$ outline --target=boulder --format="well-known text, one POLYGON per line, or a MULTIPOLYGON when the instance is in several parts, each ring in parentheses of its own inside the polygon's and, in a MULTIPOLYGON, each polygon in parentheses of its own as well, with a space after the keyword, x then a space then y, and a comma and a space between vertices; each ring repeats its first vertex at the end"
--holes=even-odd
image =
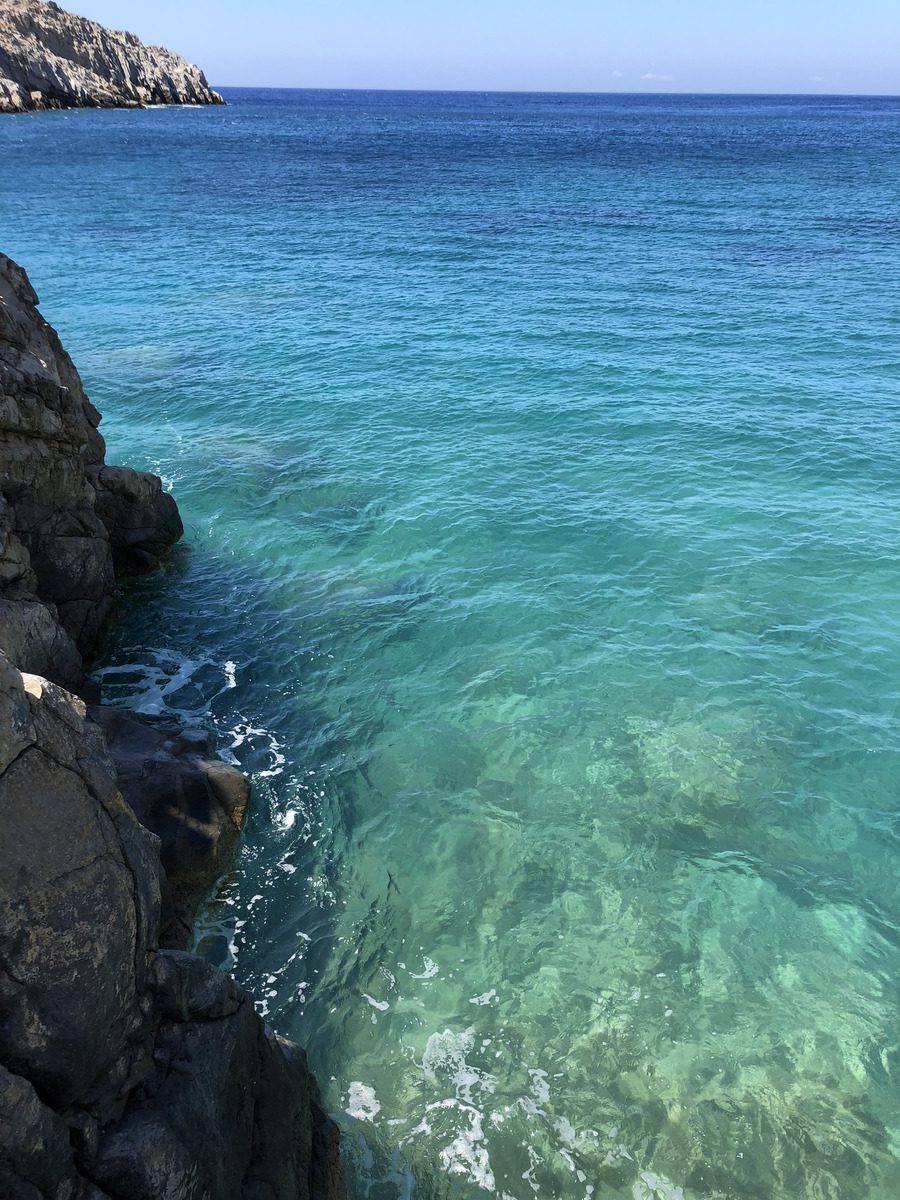
POLYGON ((103 729, 116 769, 120 789, 141 823, 159 838, 161 858, 171 900, 161 936, 161 945, 179 948, 186 946, 199 903, 233 860, 250 797, 249 781, 242 773, 215 756, 212 736, 205 729, 187 728, 171 717, 140 714, 114 707, 96 706, 89 708, 90 717, 103 729))
POLYGON ((4 833, 0 881, 0 1194, 11 1200, 102 1200, 342 1200, 344 1193, 335 1127, 324 1112, 302 1051, 269 1031, 256 1011, 252 997, 220 970, 190 954, 158 949, 162 879, 157 838, 142 826, 118 790, 116 770, 99 727, 88 720, 84 702, 44 678, 19 673, 0 652, 0 818, 4 833))
POLYGON ((114 570, 117 577, 145 574, 159 570, 161 557, 170 546, 182 536, 183 527, 174 498, 163 490, 159 476, 123 467, 104 465, 94 476, 96 496, 95 509, 109 536, 114 570))

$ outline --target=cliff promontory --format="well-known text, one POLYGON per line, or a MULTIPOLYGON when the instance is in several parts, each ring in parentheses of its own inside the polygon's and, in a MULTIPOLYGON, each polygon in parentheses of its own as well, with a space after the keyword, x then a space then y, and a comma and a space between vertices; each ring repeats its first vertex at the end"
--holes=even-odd
POLYGON ((0 254, 0 957, 0 1197, 13 1200, 341 1200, 344 1195, 335 1124, 324 1114, 302 1050, 274 1034, 257 1015, 253 999, 228 976, 184 950, 196 905, 233 856, 250 795, 246 777, 216 758, 207 731, 99 705, 81 663, 102 653, 116 577, 153 570, 182 529, 176 505, 156 476, 106 464, 98 414, 55 333, 36 310, 37 298, 22 268, 0 254))
POLYGON ((109 30, 88 19, 66 12, 51 0, 0 0, 0 113, 76 107, 140 107, 151 104, 223 104, 222 96, 211 90, 201 69, 163 48, 145 46, 131 33, 109 30))

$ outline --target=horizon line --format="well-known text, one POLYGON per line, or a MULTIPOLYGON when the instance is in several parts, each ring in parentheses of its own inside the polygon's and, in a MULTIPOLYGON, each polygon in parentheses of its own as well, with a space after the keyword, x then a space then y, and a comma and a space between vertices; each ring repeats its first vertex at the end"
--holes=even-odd
POLYGON ((638 96, 711 96, 734 97, 786 97, 824 99, 900 99, 900 93, 830 92, 778 92, 752 91, 736 92, 710 91, 699 89, 659 92, 643 91, 597 90, 593 91, 557 89, 477 88, 436 88, 337 86, 230 84, 210 83, 215 90, 226 88, 231 90, 337 92, 364 92, 478 95, 488 94, 503 95, 638 96))

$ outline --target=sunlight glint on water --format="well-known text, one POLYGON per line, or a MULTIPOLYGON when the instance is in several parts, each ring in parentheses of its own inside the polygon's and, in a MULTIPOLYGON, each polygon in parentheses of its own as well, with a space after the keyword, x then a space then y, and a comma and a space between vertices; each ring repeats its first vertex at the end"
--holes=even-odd
POLYGON ((226 110, 71 113, 0 119, 4 248, 25 265, 104 417, 111 460, 161 472, 178 497, 189 532, 164 575, 128 589, 103 679, 108 698, 206 721, 255 782, 255 806, 241 859, 200 926, 200 949, 254 990, 276 1028, 307 1045, 330 1111, 340 1112, 353 1196, 645 1200, 887 1200, 900 1194, 898 755, 900 676, 897 306, 900 277, 900 101, 233 92, 226 110))

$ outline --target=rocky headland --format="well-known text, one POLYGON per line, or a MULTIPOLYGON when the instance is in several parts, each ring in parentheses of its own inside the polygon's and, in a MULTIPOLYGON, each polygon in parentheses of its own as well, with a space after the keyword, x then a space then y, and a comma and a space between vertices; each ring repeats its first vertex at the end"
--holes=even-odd
POLYGON ((179 56, 161 47, 144 46, 132 33, 109 30, 88 19, 66 12, 51 0, 0 0, 0 113, 79 107, 141 107, 152 104, 224 104, 222 97, 210 88, 202 71, 179 56))
POLYGON ((197 904, 227 866, 235 850, 250 795, 245 776, 216 758, 207 731, 103 706, 83 667, 102 655, 118 577, 159 569, 159 558, 183 532, 176 505, 156 476, 106 464, 99 417, 59 339, 37 310, 37 298, 22 268, 0 254, 0 830, 0 1195, 11 1200, 339 1200, 344 1194, 335 1124, 323 1112, 302 1051, 265 1027, 250 997, 227 975, 184 950, 197 904))

